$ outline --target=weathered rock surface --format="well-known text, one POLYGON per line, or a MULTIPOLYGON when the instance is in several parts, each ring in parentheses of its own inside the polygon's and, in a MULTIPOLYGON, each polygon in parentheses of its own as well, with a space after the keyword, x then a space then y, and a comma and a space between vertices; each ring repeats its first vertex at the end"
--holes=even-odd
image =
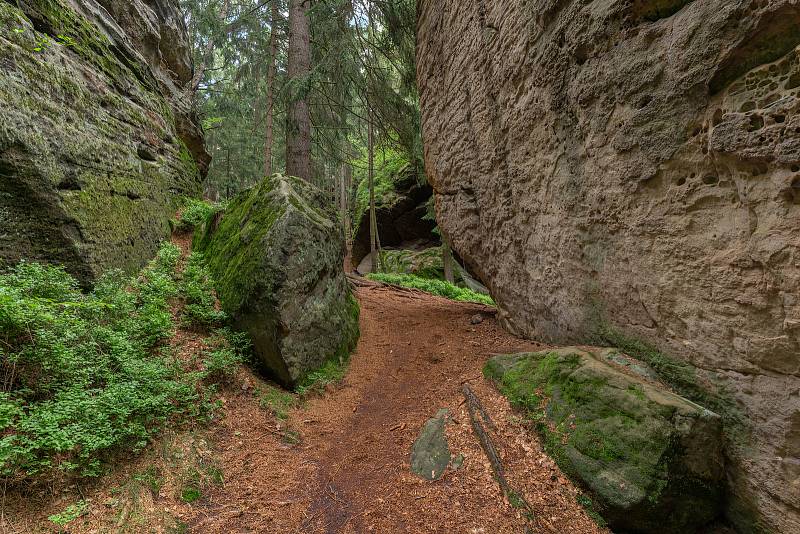
POLYGON ((313 186, 297 178, 273 175, 231 201, 223 214, 214 216, 195 235, 195 250, 203 253, 217 282, 217 292, 224 309, 232 317, 235 327, 250 334, 257 355, 265 370, 284 385, 293 386, 300 384, 309 373, 333 358, 346 359, 357 342, 359 309, 343 271, 344 255, 343 236, 332 212, 321 208, 329 203, 325 194, 313 186))
POLYGON ((567 473, 578 479, 591 491, 602 514, 614 531, 680 533, 693 532, 717 517, 722 509, 723 485, 722 422, 719 416, 673 393, 617 364, 616 350, 606 350, 593 354, 574 347, 536 353, 496 356, 487 363, 485 371, 515 405, 528 411, 544 435, 548 450, 567 473))
POLYGON ((418 437, 412 446, 411 459, 411 469, 413 473, 428 480, 436 480, 440 478, 450 463, 451 457, 445 431, 445 426, 449 416, 448 409, 441 409, 436 415, 425 423, 418 437))
POLYGON ((0 264, 24 259, 60 263, 86 284, 110 267, 134 271, 153 256, 159 241, 169 236, 169 222, 180 196, 198 194, 200 177, 209 162, 185 86, 192 73, 186 30, 175 1, 151 0, 1 0, 0 5, 0 219, 0 264))
MULTIPOLYGON (((376 219, 381 247, 398 247, 402 245, 433 246, 439 244, 439 238, 432 233, 437 223, 427 218, 428 206, 432 193, 430 185, 420 183, 410 164, 387 176, 376 177, 376 219)), ((352 252, 354 264, 358 265, 370 252, 369 212, 366 204, 360 200, 356 215, 352 252)), ((362 184, 360 189, 365 189, 366 185, 362 184)))
POLYGON ((604 336, 636 338, 696 367, 697 383, 709 389, 728 392, 752 428, 750 434, 728 430, 729 479, 728 516, 743 530, 800 531, 800 208, 800 1, 707 0, 653 1, 506 0, 473 2, 421 0, 419 5, 418 66, 427 175, 436 192, 438 221, 453 247, 491 289, 508 329, 529 336, 562 343, 604 336))
POLYGON ((402 274, 412 274, 423 278, 436 279, 444 279, 444 272, 442 251, 442 247, 432 247, 419 250, 407 250, 385 249, 381 249, 381 264, 382 272, 402 274))

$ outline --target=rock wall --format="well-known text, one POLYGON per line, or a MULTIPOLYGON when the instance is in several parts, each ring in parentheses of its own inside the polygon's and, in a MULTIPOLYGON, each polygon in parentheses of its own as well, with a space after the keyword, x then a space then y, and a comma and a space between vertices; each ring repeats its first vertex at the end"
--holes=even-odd
POLYGON ((742 531, 800 532, 800 112, 800 2, 796 0, 499 0, 493 1, 419 0, 418 67, 427 173, 436 193, 439 225, 457 252, 491 289, 508 329, 527 336, 560 343, 604 339, 645 349, 655 359, 691 363, 686 378, 730 403, 727 428, 729 493, 727 515, 742 531))
POLYGON ((152 256, 159 242, 169 235, 169 223, 180 195, 196 195, 209 160, 186 87, 192 73, 187 33, 175 0, 0 0, 0 215, 0 264, 25 259, 61 263, 87 285, 108 267, 134 271, 152 256))

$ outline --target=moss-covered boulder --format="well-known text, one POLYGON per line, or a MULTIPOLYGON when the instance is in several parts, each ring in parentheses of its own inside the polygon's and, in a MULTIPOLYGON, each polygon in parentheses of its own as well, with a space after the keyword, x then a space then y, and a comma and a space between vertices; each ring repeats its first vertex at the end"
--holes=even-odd
POLYGON ((722 507, 723 460, 720 416, 669 391, 647 377, 643 367, 611 350, 585 351, 573 347, 545 352, 498 356, 486 363, 485 374, 496 382, 512 404, 526 411, 542 434, 548 451, 564 471, 583 484, 594 497, 595 505, 614 531, 669 533, 689 533, 718 516, 722 507))
MULTIPOLYGON (((404 154, 387 148, 376 162, 374 181, 376 208, 376 221, 381 247, 404 247, 410 244, 426 246, 436 246, 440 241, 439 237, 433 233, 437 223, 430 214, 429 205, 433 191, 414 164, 410 162, 404 154)), ((352 254, 354 265, 358 265, 370 252, 369 195, 368 166, 366 161, 362 160, 354 162, 354 180, 358 183, 353 224, 353 237, 352 254)))
POLYGON ((223 214, 211 217, 195 236, 195 249, 204 254, 217 282, 218 295, 226 312, 232 316, 236 327, 250 334, 257 355, 266 372, 285 385, 296 386, 310 373, 332 358, 345 359, 358 339, 358 306, 344 274, 344 248, 343 235, 332 211, 324 208, 328 202, 320 190, 297 178, 273 175, 231 201, 223 214))
POLYGON ((23 259, 62 264, 86 286, 108 267, 134 272, 154 255, 160 241, 169 237, 170 223, 180 197, 199 194, 202 171, 208 162, 202 135, 185 88, 191 73, 188 38, 176 1, 102 0, 103 7, 89 0, 0 1, 0 267, 23 259))
POLYGON ((380 253, 381 268, 383 273, 400 274, 410 274, 429 279, 444 280, 444 269, 442 251, 442 247, 431 247, 420 250, 404 250, 382 249, 380 253))

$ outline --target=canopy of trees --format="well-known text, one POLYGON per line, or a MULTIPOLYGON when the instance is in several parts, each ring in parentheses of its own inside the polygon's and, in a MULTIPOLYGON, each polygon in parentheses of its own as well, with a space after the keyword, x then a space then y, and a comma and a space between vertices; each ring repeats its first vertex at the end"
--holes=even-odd
POLYGON ((196 91, 209 148, 214 157, 206 184, 206 195, 224 199, 252 185, 267 173, 283 172, 304 178, 330 192, 331 200, 347 207, 357 185, 352 183, 353 171, 366 175, 364 164, 388 149, 401 152, 422 176, 420 126, 414 62, 416 0, 182 0, 193 45, 195 72, 192 90, 196 91))

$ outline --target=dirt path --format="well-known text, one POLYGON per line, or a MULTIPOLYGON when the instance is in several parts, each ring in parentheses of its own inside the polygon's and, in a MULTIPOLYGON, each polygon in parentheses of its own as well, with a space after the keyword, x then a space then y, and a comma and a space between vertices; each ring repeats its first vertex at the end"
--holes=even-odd
POLYGON ((300 434, 300 444, 284 444, 276 419, 257 406, 246 385, 240 394, 225 396, 226 416, 210 437, 220 455, 226 482, 201 503, 176 511, 192 532, 339 533, 521 533, 526 524, 519 511, 504 501, 471 428, 460 392, 461 383, 468 380, 498 423, 496 438, 512 483, 536 509, 540 532, 601 532, 576 502, 576 491, 541 450, 537 440, 525 432, 503 398, 482 379, 481 367, 490 353, 534 349, 538 347, 503 333, 488 309, 478 305, 458 304, 437 297, 382 288, 359 288, 362 336, 343 385, 291 412, 286 424, 300 434), (460 470, 449 469, 440 481, 427 482, 410 473, 409 451, 423 423, 441 408, 449 408, 455 420, 446 427, 451 451, 467 458, 460 470), (479 313, 485 320, 477 326, 470 322, 479 313))
MULTIPOLYGON (((267 385, 246 368, 221 393, 222 408, 211 425, 168 431, 143 452, 116 459, 111 473, 98 480, 48 487, 9 497, 0 510, 0 532, 12 534, 59 531, 47 518, 80 501, 86 509, 62 531, 72 533, 184 533, 347 534, 376 533, 519 534, 525 532, 526 519, 504 499, 472 429, 461 394, 461 384, 468 381, 489 412, 497 427, 493 435, 512 487, 522 493, 537 515, 536 533, 601 533, 576 500, 577 494, 501 395, 483 379, 481 369, 490 354, 542 348, 512 337, 500 329, 491 310, 480 305, 456 303, 438 297, 381 287, 358 288, 362 335, 343 383, 291 410, 284 421, 259 403, 267 385), (452 456, 464 455, 462 467, 448 469, 440 480, 430 483, 410 473, 410 450, 423 424, 441 408, 448 408, 453 420, 445 428, 452 456), (484 320, 472 325, 477 314, 484 320)), ((181 330, 171 342, 177 354, 198 352, 204 340, 181 330)))

